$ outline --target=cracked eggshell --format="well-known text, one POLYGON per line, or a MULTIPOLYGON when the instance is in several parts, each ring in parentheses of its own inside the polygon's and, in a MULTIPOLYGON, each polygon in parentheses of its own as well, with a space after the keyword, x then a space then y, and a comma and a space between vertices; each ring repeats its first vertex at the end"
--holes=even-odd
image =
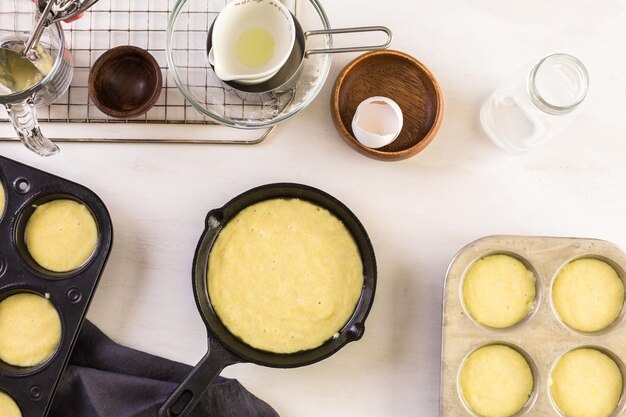
POLYGON ((352 127, 353 133, 357 140, 367 147, 376 149, 383 147, 391 143, 397 138, 401 131, 403 126, 403 116, 402 111, 397 103, 390 98, 376 96, 363 101, 358 106, 352 122, 352 127))

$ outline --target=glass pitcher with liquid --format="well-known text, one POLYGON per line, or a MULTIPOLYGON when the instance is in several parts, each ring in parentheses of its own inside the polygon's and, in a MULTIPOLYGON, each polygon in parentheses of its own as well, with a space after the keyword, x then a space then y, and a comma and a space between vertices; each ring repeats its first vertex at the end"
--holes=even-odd
POLYGON ((16 7, 14 19, 0 19, 0 104, 4 105, 19 138, 27 148, 42 156, 48 156, 58 153, 59 147, 42 134, 36 115, 36 107, 48 105, 56 101, 68 90, 73 74, 72 58, 67 48, 60 22, 52 24, 45 29, 38 45, 34 51, 35 57, 30 59, 23 57, 21 52, 37 17, 35 13, 27 13, 16 7))

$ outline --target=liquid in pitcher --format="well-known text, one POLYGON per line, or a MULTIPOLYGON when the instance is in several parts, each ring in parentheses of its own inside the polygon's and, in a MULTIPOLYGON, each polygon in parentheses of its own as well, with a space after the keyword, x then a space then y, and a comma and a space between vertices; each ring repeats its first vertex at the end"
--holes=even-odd
POLYGON ((39 44, 34 50, 36 59, 31 60, 21 54, 24 47, 23 42, 12 42, 6 43, 0 48, 0 95, 14 94, 29 89, 42 81, 51 70, 53 65, 53 60, 49 53, 39 44))

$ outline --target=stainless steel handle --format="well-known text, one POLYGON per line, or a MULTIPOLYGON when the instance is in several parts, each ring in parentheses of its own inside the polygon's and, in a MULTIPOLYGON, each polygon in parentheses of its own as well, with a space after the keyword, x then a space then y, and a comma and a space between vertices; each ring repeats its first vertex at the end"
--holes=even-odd
MULTIPOLYGON (((76 16, 93 6, 98 0, 56 0, 52 15, 48 24, 59 22, 76 16)), ((39 11, 44 9, 47 0, 38 0, 39 11)))
POLYGON ((45 29, 50 23, 50 14, 54 5, 56 0, 47 0, 47 4, 46 4, 44 9, 36 24, 35 28, 32 30, 23 50, 22 54, 32 60, 36 60, 37 56, 31 56, 31 49, 35 47, 38 43, 45 29))
POLYGON ((370 26, 366 27, 343 28, 339 29, 329 29, 310 31, 305 32, 305 39, 310 36, 323 35, 346 34, 369 32, 381 32, 387 34, 387 40, 385 43, 377 45, 359 46, 353 47, 327 48, 307 50, 305 53, 305 57, 316 54, 330 54, 367 51, 382 50, 387 49, 391 44, 393 40, 393 34, 389 28, 382 26, 370 26))

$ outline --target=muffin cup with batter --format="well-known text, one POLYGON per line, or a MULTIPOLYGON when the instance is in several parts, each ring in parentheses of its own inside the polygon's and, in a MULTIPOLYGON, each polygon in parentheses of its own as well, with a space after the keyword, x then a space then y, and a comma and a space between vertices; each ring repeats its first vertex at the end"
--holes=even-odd
POLYGON ((37 371, 43 367, 54 356, 60 345, 63 334, 62 318, 53 300, 46 294, 23 288, 15 288, 0 295, 0 369, 10 374, 26 374, 37 371))
POLYGON ((537 370, 529 355, 516 346, 506 343, 498 342, 482 346, 468 354, 460 368, 458 377, 457 388, 460 396, 468 411, 478 417, 507 417, 518 416, 531 407, 536 397, 536 378, 537 370))
POLYGON ((473 262, 466 272, 461 284, 461 298, 462 304, 467 313, 477 324, 493 329, 507 329, 526 321, 534 312, 540 293, 537 283, 537 274, 529 263, 520 256, 510 253, 494 253, 482 257, 473 262))
POLYGON ((550 399, 556 410, 564 417, 612 417, 620 414, 624 407, 624 365, 617 356, 605 349, 593 346, 582 346, 568 352, 558 358, 550 373, 549 388, 550 399))
POLYGON ((4 182, 4 178, 0 177, 0 221, 4 219, 7 203, 7 194, 4 182))
POLYGON ((625 274, 619 266, 609 259, 598 257, 583 257, 567 262, 556 274, 552 284, 551 295, 552 306, 556 315, 565 326, 579 333, 600 335, 619 324, 623 316, 625 294, 624 285, 625 274))
POLYGON ((63 277, 74 274, 84 268, 90 261, 97 251, 99 243, 99 227, 95 217, 88 205, 72 196, 66 195, 51 195, 39 199, 29 206, 21 215, 18 221, 16 231, 16 242, 18 250, 28 265, 38 272, 48 277, 63 277))

